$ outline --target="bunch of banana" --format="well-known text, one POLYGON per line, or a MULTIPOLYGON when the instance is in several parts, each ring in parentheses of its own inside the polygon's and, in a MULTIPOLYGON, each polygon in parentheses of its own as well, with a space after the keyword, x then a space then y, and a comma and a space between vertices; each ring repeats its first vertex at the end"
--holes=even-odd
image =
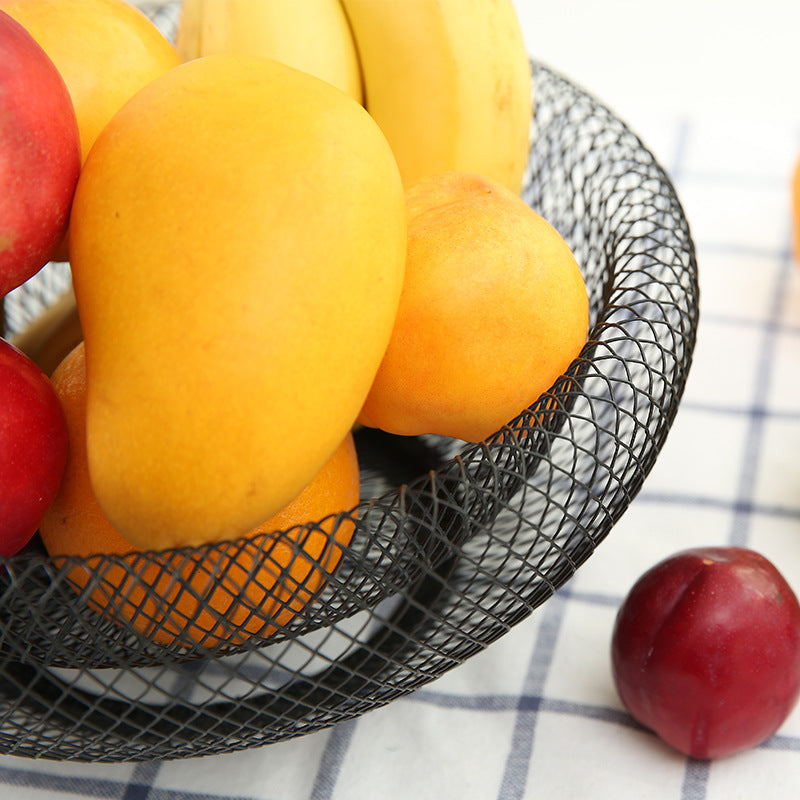
POLYGON ((530 65, 519 22, 512 0, 341 0, 355 36, 363 77, 366 107, 390 141, 406 184, 432 172, 454 169, 483 173, 519 193, 528 156, 532 100, 530 65))
POLYGON ((349 24, 339 0, 184 0, 176 37, 176 48, 183 61, 223 52, 238 52, 266 56, 326 80, 363 104, 363 91, 358 57, 349 24))
POLYGON ((515 192, 520 192, 528 156, 532 98, 530 64, 513 0, 185 0, 176 46, 184 60, 217 52, 239 51, 265 54, 329 81, 362 102, 385 134, 394 151, 404 181, 407 185, 424 175, 449 169, 478 172, 495 179, 515 192))

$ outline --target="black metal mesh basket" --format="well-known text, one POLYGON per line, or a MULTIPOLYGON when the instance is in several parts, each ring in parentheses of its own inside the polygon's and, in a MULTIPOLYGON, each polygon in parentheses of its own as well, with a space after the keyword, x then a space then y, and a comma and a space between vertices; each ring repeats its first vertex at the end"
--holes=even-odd
MULTIPOLYGON (((545 396, 485 442, 473 445, 438 437, 403 438, 361 428, 355 435, 362 469, 362 501, 355 514, 292 532, 291 546, 318 582, 297 581, 298 565, 274 558, 274 535, 191 550, 54 561, 39 547, 0 562, 0 752, 22 756, 89 761, 165 759, 227 752, 302 735, 359 715, 420 687, 485 648, 548 599, 595 550, 631 502, 654 463, 676 413, 691 361, 699 313, 695 255, 687 223, 670 181, 638 139, 606 109, 562 77, 533 64, 535 110, 524 198, 564 234, 585 274, 590 297, 591 331, 581 356, 545 396), (326 550, 311 563, 303 552, 303 536, 328 536, 326 550), (338 545, 329 530, 354 525, 349 545, 338 545), (269 586, 260 587, 264 565, 271 565, 269 586), (220 611, 219 592, 237 613, 220 611)), ((54 264, 7 298, 6 319, 11 332, 26 325, 69 281, 68 272, 54 264)))

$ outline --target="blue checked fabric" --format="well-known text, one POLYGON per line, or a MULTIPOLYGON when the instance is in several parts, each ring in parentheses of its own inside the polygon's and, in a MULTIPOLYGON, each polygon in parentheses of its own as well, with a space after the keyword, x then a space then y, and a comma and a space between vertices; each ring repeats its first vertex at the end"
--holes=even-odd
MULTIPOLYGON (((615 695, 609 665, 609 642, 616 610, 633 581, 658 559, 689 546, 735 544, 757 549, 777 564, 791 584, 800 589, 800 267, 791 253, 790 177, 800 150, 800 103, 793 119, 749 119, 741 108, 727 114, 647 114, 628 120, 670 174, 685 208, 697 247, 701 289, 701 323, 693 366, 682 407, 659 460, 631 508, 575 578, 531 616, 483 652, 412 695, 339 726, 295 740, 234 754, 177 761, 111 765, 40 762, 0 756, 0 797, 23 800, 343 800, 405 799, 514 800, 612 798, 619 800, 713 800, 791 798, 800 793, 800 706, 772 739, 751 751, 712 763, 693 761, 673 752, 631 720, 615 695)), ((142 4, 167 33, 174 24, 174 6, 142 4)), ((591 74, 569 76, 592 90, 591 74)))

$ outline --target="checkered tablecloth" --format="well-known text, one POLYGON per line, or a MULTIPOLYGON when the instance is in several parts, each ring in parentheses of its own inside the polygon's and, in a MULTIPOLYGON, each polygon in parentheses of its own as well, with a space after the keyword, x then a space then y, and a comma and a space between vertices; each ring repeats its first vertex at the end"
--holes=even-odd
MULTIPOLYGON (((617 607, 637 576, 659 559, 688 546, 730 544, 750 546, 772 559, 800 592, 800 268, 791 253, 790 177, 800 150, 800 98, 789 76, 763 75, 786 82, 785 103, 772 114, 752 114, 747 102, 712 108, 697 103, 690 81, 682 84, 686 103, 674 98, 661 109, 649 94, 640 103, 618 83, 628 122, 644 138, 673 179, 692 228, 700 266, 701 324, 693 367, 682 406, 660 458, 628 512, 576 577, 534 614, 480 654, 414 694, 350 722, 296 740, 234 754, 181 761, 115 765, 37 762, 0 756, 0 797, 16 800, 317 800, 450 799, 468 800, 575 799, 713 800, 793 798, 800 792, 800 706, 771 740, 750 751, 714 762, 695 761, 676 754, 630 720, 615 694, 610 673, 609 640, 617 607)), ((536 22, 544 16, 553 24, 569 15, 581 26, 581 9, 603 4, 568 1, 553 13, 521 0, 521 11, 531 43, 545 40, 536 22)), ((566 73, 592 91, 591 58, 611 60, 618 30, 611 18, 607 45, 577 62, 565 46, 565 64, 585 64, 582 74, 566 73)), ((607 8, 638 15, 631 31, 658 25, 656 5, 610 2, 607 8)), ((630 80, 658 91, 657 79, 645 63, 632 67, 630 80)), ((616 100, 596 90, 613 109, 616 100)), ((553 51, 548 62, 561 69, 553 51)), ((605 87, 615 86, 604 72, 605 87)))

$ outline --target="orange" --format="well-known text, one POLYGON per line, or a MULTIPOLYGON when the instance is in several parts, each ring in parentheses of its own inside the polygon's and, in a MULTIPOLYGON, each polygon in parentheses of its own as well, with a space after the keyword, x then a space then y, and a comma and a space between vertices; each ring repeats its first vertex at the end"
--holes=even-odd
POLYGON ((793 247, 795 258, 800 263, 800 159, 798 159, 793 173, 791 190, 792 206, 793 247))
POLYGON ((448 172, 427 176, 407 189, 408 247, 404 285, 391 340, 359 418, 360 423, 402 435, 439 434, 479 442, 509 422, 548 389, 577 356, 586 340, 588 325, 588 297, 582 274, 571 250, 555 229, 514 193, 488 177, 460 172, 448 172))
POLYGON ((348 435, 325 466, 297 498, 276 515, 254 529, 241 540, 205 550, 187 550, 171 554, 144 553, 136 549, 112 525, 101 511, 90 485, 85 446, 86 379, 84 348, 82 342, 67 356, 54 373, 51 380, 67 416, 71 450, 60 493, 41 524, 39 533, 50 556, 79 556, 87 562, 73 567, 68 576, 79 592, 91 584, 87 600, 96 611, 127 620, 139 632, 159 643, 214 646, 220 643, 238 643, 252 635, 268 636, 294 618, 323 586, 326 574, 335 569, 355 527, 349 518, 338 524, 335 515, 353 509, 359 500, 359 466, 352 434, 348 435), (124 565, 102 554, 125 556, 124 565), (318 520, 320 524, 307 531, 299 527, 318 520))
MULTIPOLYGON (((180 63, 177 51, 147 17, 138 9, 123 0, 0 0, 0 8, 24 26, 54 62, 68 87, 77 116, 83 162, 100 132, 118 109, 137 91, 156 77, 180 63)), ((65 243, 57 256, 57 260, 66 260, 68 253, 65 243)))

